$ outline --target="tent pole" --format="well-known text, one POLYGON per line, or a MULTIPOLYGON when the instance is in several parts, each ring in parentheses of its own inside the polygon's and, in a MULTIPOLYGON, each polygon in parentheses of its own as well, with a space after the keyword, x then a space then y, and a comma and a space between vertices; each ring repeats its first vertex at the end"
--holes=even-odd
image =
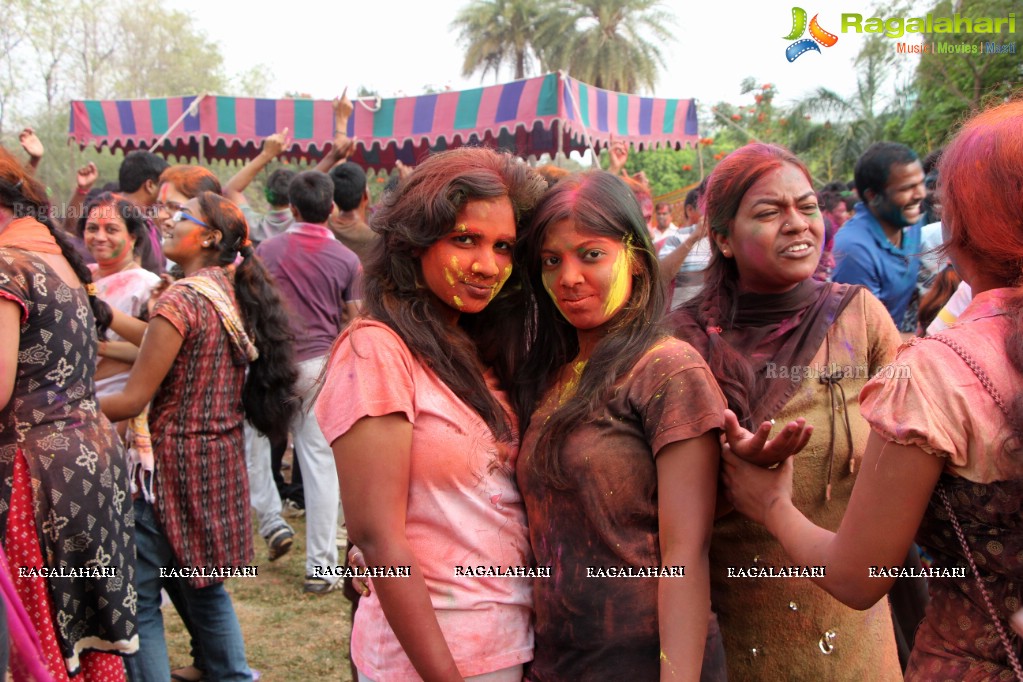
POLYGON ((563 127, 555 121, 557 129, 557 149, 555 159, 555 164, 557 167, 561 167, 561 158, 564 154, 563 149, 563 127))
POLYGON ((173 124, 169 126, 167 131, 149 148, 153 150, 158 148, 183 121, 186 116, 191 115, 195 115, 198 111, 198 104, 206 97, 208 93, 204 92, 198 96, 173 124))

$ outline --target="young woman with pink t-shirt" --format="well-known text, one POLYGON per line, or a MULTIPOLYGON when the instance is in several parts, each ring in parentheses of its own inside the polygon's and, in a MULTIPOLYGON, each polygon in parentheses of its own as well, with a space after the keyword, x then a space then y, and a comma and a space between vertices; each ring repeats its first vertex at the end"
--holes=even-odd
POLYGON ((531 580, 472 575, 532 564, 524 508, 514 481, 519 429, 506 397, 519 344, 507 342, 522 334, 510 326, 522 291, 511 264, 519 217, 535 204, 546 185, 527 166, 506 155, 482 149, 462 148, 428 158, 386 198, 372 225, 383 237, 365 265, 364 313, 338 338, 330 358, 315 414, 335 454, 349 535, 371 569, 409 568, 408 577, 377 577, 355 614, 351 647, 360 680, 521 680, 523 664, 532 659, 531 580))

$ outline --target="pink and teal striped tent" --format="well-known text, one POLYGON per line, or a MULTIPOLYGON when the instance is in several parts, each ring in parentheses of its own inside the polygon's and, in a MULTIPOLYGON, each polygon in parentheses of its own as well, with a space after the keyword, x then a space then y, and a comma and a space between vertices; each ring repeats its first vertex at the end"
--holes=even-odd
MULTIPOLYGON (((346 134, 359 140, 355 161, 368 168, 391 169, 397 159, 413 165, 430 152, 472 143, 505 148, 523 157, 555 152, 607 147, 613 136, 641 149, 668 145, 676 149, 698 140, 695 100, 644 97, 598 89, 556 72, 542 76, 486 87, 401 98, 357 100, 346 134)), ((128 149, 151 148, 164 134, 166 138, 155 151, 180 158, 242 160, 256 156, 264 137, 288 127, 292 144, 285 155, 295 159, 318 159, 328 149, 334 134, 333 109, 330 100, 246 98, 210 95, 129 100, 72 100, 69 137, 83 148, 89 146, 128 149)))

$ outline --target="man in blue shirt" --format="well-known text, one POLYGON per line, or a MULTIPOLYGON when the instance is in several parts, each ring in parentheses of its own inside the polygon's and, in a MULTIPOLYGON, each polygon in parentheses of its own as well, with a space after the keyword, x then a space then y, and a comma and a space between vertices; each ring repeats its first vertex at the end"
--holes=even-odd
POLYGON ((835 282, 859 284, 868 288, 888 309, 900 331, 914 331, 916 326, 914 302, 920 262, 918 254, 920 250, 922 217, 921 204, 926 195, 922 165, 914 152, 903 144, 880 142, 869 147, 856 163, 854 174, 856 188, 862 201, 855 206, 855 213, 836 234, 834 246, 836 265, 832 278, 835 282))

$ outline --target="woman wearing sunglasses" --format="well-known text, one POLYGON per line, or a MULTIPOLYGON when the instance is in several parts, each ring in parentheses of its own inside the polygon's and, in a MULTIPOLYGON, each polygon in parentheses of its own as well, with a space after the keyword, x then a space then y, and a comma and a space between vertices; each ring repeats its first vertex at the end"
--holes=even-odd
POLYGON ((147 424, 136 418, 131 426, 136 433, 152 433, 152 448, 147 454, 144 437, 136 440, 137 461, 132 480, 142 493, 135 499, 140 654, 128 664, 134 680, 165 680, 171 677, 160 611, 160 587, 167 589, 194 638, 206 675, 217 680, 251 680, 241 633, 231 600, 223 585, 224 575, 249 565, 254 556, 243 438, 244 419, 272 438, 289 423, 297 404, 292 388, 296 378, 285 311, 263 265, 253 255, 245 219, 237 206, 210 191, 188 200, 164 222, 164 253, 182 269, 184 277, 167 289, 156 305, 125 391, 102 401, 103 411, 114 421, 138 416, 150 402, 147 424))

